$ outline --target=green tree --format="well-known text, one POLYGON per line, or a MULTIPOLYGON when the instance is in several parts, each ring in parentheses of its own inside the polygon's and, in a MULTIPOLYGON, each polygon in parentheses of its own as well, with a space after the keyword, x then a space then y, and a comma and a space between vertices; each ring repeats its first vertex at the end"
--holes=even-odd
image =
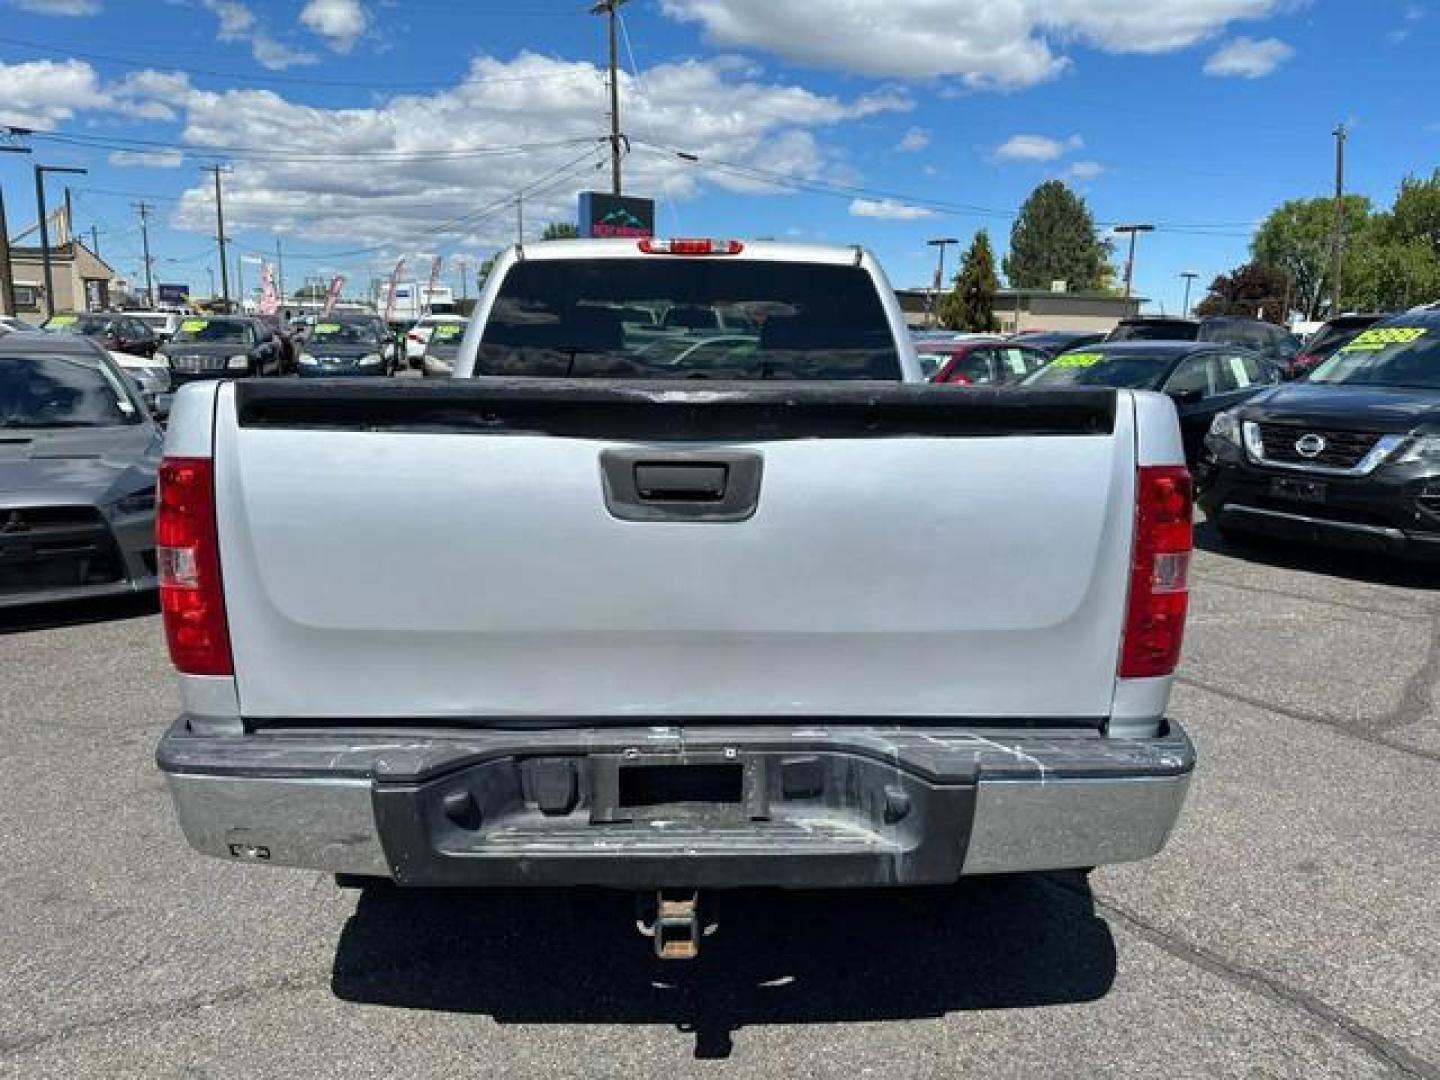
POLYGON ((1229 273, 1217 276, 1211 285, 1208 293, 1196 306, 1195 311, 1198 316, 1239 316, 1262 319, 1280 325, 1286 325, 1290 315, 1289 304, 1293 303, 1293 295, 1284 270, 1251 261, 1229 273))
POLYGON ((999 328, 994 309, 999 286, 992 246, 987 232, 982 229, 976 233, 954 279, 954 288, 940 300, 938 312, 941 324, 948 329, 975 332, 990 332, 999 328))
POLYGON ((579 234, 577 226, 569 222, 549 222, 543 231, 541 240, 546 241, 578 238, 579 234))
POLYGON ((1006 277, 1013 288, 1049 288, 1054 281, 1063 280, 1075 291, 1099 290, 1105 282, 1110 245, 1097 237, 1093 218, 1084 201, 1059 180, 1050 180, 1037 187, 1023 205, 1011 232, 1010 249, 1003 264, 1006 277))
POLYGON ((1383 221, 1376 220, 1383 240, 1410 241, 1421 241, 1440 258, 1440 168, 1427 180, 1410 177, 1404 178, 1392 209, 1383 221))
MULTIPOLYGON (((1252 240, 1251 253, 1254 261, 1288 273, 1294 286, 1295 306, 1313 320, 1325 307, 1337 307, 1330 295, 1332 288, 1335 205, 1332 198, 1289 200, 1270 214, 1252 240)), ((1365 196, 1346 196, 1344 241, 1347 262, 1363 241, 1370 227, 1371 203, 1365 196)), ((1349 299, 1350 291, 1347 286, 1345 300, 1349 299)))

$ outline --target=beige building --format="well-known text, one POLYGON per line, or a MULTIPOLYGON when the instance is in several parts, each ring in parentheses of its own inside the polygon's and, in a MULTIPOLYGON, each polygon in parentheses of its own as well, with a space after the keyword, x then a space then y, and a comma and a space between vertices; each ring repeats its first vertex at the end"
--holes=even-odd
MULTIPOLYGON (((1003 333, 1031 330, 1070 330, 1107 333, 1123 318, 1137 316, 1146 299, 1138 297, 1125 298, 1103 293, 1000 289, 994 309, 1003 333)), ((908 324, 914 327, 923 327, 929 324, 934 295, 928 288, 896 291, 908 324)))
MULTIPOLYGON (((51 247, 50 258, 54 295, 53 311, 103 310, 110 305, 115 271, 78 240, 51 247)), ((44 273, 40 249, 36 247, 10 247, 10 258, 14 284, 16 314, 27 321, 39 323, 45 318, 44 273)), ((8 308, 8 298, 0 297, 0 307, 8 308)))

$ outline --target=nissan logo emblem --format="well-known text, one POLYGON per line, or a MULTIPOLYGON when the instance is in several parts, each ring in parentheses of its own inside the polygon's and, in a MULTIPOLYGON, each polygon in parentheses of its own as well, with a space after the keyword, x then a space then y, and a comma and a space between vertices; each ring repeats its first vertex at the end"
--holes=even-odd
POLYGON ((1302 457, 1313 460, 1323 453, 1327 446, 1327 440, 1322 436, 1313 433, 1304 435, 1295 442, 1295 451, 1302 457))

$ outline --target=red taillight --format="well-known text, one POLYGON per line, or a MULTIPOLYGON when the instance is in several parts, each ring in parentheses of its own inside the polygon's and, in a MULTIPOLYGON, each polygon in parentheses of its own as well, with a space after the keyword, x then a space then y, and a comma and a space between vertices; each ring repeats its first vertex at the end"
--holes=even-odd
POLYGON ((407 333, 408 340, 418 343, 425 343, 425 338, 420 333, 413 331, 407 333))
POLYGON ((212 460, 195 458, 165 458, 159 469, 156 534, 161 605, 167 641, 173 663, 184 674, 215 676, 234 675, 220 574, 212 460))
POLYGON ((1192 549, 1193 492, 1190 475, 1183 466, 1144 467, 1137 470, 1135 531, 1129 595, 1119 673, 1122 678, 1142 678, 1170 675, 1179 663, 1188 603, 1188 575, 1192 549))
POLYGON ((694 255, 737 255, 743 252, 744 244, 737 240, 695 239, 650 239, 639 240, 638 245, 640 251, 647 254, 694 255))

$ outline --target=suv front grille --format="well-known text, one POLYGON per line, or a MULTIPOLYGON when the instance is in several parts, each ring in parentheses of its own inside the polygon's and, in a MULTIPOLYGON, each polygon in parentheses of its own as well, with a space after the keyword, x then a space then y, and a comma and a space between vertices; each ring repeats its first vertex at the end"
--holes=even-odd
POLYGON ((1260 423, 1259 427, 1265 458, 1269 461, 1284 464, 1346 470, 1356 468, 1374 448, 1381 438, 1380 434, 1309 428, 1282 424, 1260 423), (1324 439, 1324 449, 1311 457, 1301 453, 1296 444, 1311 435, 1324 439))
POLYGON ((99 511, 92 507, 48 507, 8 509, 0 506, 0 596, 12 596, 32 592, 115 582, 123 576, 122 564, 111 531, 99 511))

